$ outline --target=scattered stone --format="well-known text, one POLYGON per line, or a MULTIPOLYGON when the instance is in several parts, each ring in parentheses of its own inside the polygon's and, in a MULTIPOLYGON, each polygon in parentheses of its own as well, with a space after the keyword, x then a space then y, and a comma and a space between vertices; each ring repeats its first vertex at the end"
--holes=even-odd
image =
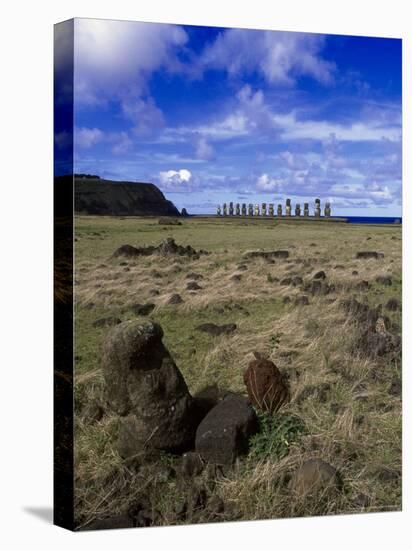
POLYGON ((320 271, 314 274, 313 279, 318 280, 316 279, 320 279, 322 280, 326 279, 326 275, 324 271, 320 271))
POLYGON ((338 264, 334 266, 334 269, 338 269, 340 270, 345 269, 345 266, 341 264, 338 264))
POLYGON ((400 378, 399 377, 395 377, 392 381, 390 387, 388 391, 389 394, 396 397, 401 396, 402 390, 402 382, 400 378))
POLYGON ((233 323, 221 325, 217 325, 213 323, 206 323, 196 327, 195 330, 207 333, 214 336, 218 336, 224 334, 229 334, 235 331, 237 327, 237 325, 233 323))
POLYGON ((321 459, 310 459, 303 464, 293 475, 290 481, 289 486, 291 490, 301 497, 303 497, 314 491, 321 491, 341 489, 342 485, 341 477, 335 468, 321 459))
POLYGON ((369 506, 371 501, 369 496, 363 493, 359 493, 355 498, 353 502, 354 506, 357 508, 365 508, 369 506))
POLYGON ((242 278, 243 277, 239 274, 235 274, 229 279, 233 280, 231 281, 240 282, 242 278))
POLYGON ((153 310, 155 308, 155 304, 151 303, 147 303, 145 304, 136 304, 132 305, 129 309, 136 315, 143 316, 149 315, 153 310))
POLYGON ((359 251, 361 252, 357 252, 356 257, 358 259, 368 259, 372 258, 375 259, 383 258, 384 256, 384 254, 379 252, 373 251, 359 251))
POLYGON ((149 295, 152 296, 156 296, 160 294, 159 290, 157 289, 152 289, 149 291, 149 295))
POLYGON ((244 271, 248 270, 248 266, 245 264, 239 264, 237 267, 238 270, 240 271, 244 271))
POLYGON ((201 422, 197 429, 196 436, 196 451, 201 455, 204 460, 214 463, 221 464, 232 464, 239 455, 247 453, 249 444, 249 438, 258 431, 258 421, 255 413, 251 405, 245 397, 238 395, 233 395, 227 397, 212 409, 201 422))
POLYGON ((291 281, 291 284, 296 287, 297 286, 299 286, 303 284, 303 280, 302 277, 298 276, 294 276, 291 281))
POLYGON ((359 291, 367 291, 370 287, 370 285, 368 281, 367 280, 363 280, 357 283, 355 288, 359 291))
POLYGON ((295 305, 300 306, 304 306, 309 305, 309 301, 308 296, 304 295, 299 295, 301 296, 297 296, 295 300, 295 305))
POLYGON ((245 258, 262 258, 266 259, 279 258, 288 258, 290 253, 286 250, 266 251, 256 250, 254 251, 248 251, 243 254, 244 259, 245 258))
POLYGON ((175 255, 191 257, 195 259, 199 257, 200 254, 204 254, 208 253, 202 250, 197 252, 190 245, 184 246, 177 245, 173 238, 168 238, 155 248, 155 246, 139 247, 134 247, 130 245, 123 245, 114 252, 113 257, 125 256, 129 257, 148 256, 156 253, 163 256, 175 255))
POLYGON ((392 285, 392 281, 391 277, 387 276, 377 276, 375 280, 376 280, 376 282, 385 286, 390 286, 392 285))
POLYGON ((199 453, 193 452, 189 452, 182 455, 181 471, 183 478, 191 478, 201 474, 204 468, 204 463, 199 453))
POLYGON ((118 317, 112 316, 108 316, 106 317, 100 318, 94 321, 92 324, 93 327, 109 327, 114 326, 121 323, 121 321, 118 317))
POLYGON ((163 332, 159 324, 146 321, 131 320, 114 327, 107 335, 103 348, 102 366, 106 386, 105 391, 107 403, 112 410, 119 415, 118 450, 123 457, 131 456, 146 450, 157 450, 176 451, 186 448, 193 440, 195 427, 192 414, 193 402, 182 375, 162 342, 163 332))
POLYGON ((392 299, 389 299, 385 306, 389 311, 396 311, 401 309, 401 305, 399 300, 395 298, 390 298, 392 299))
POLYGON ((289 400, 290 396, 289 388, 286 379, 272 361, 265 359, 255 359, 249 363, 248 367, 244 374, 243 379, 246 386, 249 398, 252 404, 261 410, 273 413, 289 400))
POLYGON ((283 304, 288 304, 292 301, 291 300, 290 296, 287 296, 283 297, 283 301, 282 299, 283 304))
POLYGON ((355 276, 359 275, 359 272, 357 270, 353 270, 352 273, 353 276, 355 276))
POLYGON ((184 302, 180 295, 178 294, 172 294, 170 298, 168 299, 167 304, 171 305, 175 305, 180 304, 184 302))
POLYGON ((186 287, 187 290, 199 290, 203 288, 194 281, 192 281, 188 283, 186 287))
POLYGON ((287 278, 285 278, 282 280, 280 282, 281 285, 286 286, 290 285, 292 283, 292 279, 289 277, 287 278))

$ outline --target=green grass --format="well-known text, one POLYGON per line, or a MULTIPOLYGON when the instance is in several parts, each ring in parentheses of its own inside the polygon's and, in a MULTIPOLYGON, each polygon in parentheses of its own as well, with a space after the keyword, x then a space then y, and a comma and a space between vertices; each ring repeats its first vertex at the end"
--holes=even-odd
MULTIPOLYGON (((181 226, 161 226, 157 219, 93 217, 76 217, 75 355, 76 429, 76 516, 81 523, 123 511, 149 481, 152 506, 161 512, 160 525, 231 519, 249 519, 363 511, 356 502, 360 493, 369 497, 368 511, 400 509, 401 497, 401 399, 388 393, 392 378, 400 375, 400 356, 392 362, 360 356, 352 352, 358 329, 338 303, 352 296, 375 307, 393 297, 401 301, 401 228, 323 223, 278 223, 273 220, 184 219, 181 226), (215 483, 201 476, 195 483, 205 484, 209 498, 218 496, 225 501, 225 512, 216 518, 208 509, 182 520, 174 515, 174 504, 187 499, 187 491, 175 477, 159 483, 155 471, 137 474, 121 461, 115 449, 116 420, 110 413, 91 425, 83 412, 90 400, 103 400, 104 384, 100 366, 102 344, 109 328, 92 326, 97 319, 110 316, 124 320, 132 318, 131 304, 152 302, 156 307, 148 317, 163 327, 165 344, 182 373, 192 394, 209 385, 246 394, 242 373, 257 352, 273 361, 290 378, 291 402, 273 417, 259 413, 261 431, 251 440, 250 453, 215 483), (303 460, 319 456, 339 469, 345 481, 345 492, 332 501, 294 501, 284 481, 303 460), (156 245, 169 236, 178 243, 211 252, 197 260, 151 257, 132 259, 112 258, 113 253, 121 244, 156 245), (297 274, 307 283, 319 269, 326 272, 328 281, 336 285, 336 291, 324 296, 309 296, 309 306, 296 307, 293 300, 303 290, 275 282, 297 274), (289 250, 290 258, 270 264, 261 259, 244 260, 243 253, 250 249, 289 250), (214 337, 194 329, 202 323, 237 323, 233 334, 214 337), (386 254, 382 260, 356 260, 358 250, 376 250, 386 254), (188 272, 204 275, 199 282, 202 289, 193 293, 186 289, 188 272), (166 305, 169 295, 179 292, 185 303, 177 306, 166 305), (377 275, 391 275, 393 285, 384 286, 374 281, 377 275), (296 399, 308 386, 320 388, 301 402, 296 399), (368 280, 371 288, 361 293, 354 287, 359 280, 368 280), (330 390, 319 400, 322 385, 329 382, 330 390), (238 263, 246 263, 248 270, 238 271, 238 263), (291 304, 283 304, 283 297, 291 296, 291 304), (241 281, 231 280, 234 274, 241 274, 241 281)), ((164 456, 156 465, 179 469, 179 457, 164 456)), ((401 313, 384 310, 398 334, 401 330, 401 313)))

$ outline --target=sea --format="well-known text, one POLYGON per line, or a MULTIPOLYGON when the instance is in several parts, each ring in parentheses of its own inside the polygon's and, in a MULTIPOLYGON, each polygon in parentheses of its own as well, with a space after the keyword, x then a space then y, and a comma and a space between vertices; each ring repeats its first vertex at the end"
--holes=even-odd
POLYGON ((378 217, 356 216, 333 216, 336 218, 347 219, 348 223, 363 224, 402 224, 402 217, 378 217))

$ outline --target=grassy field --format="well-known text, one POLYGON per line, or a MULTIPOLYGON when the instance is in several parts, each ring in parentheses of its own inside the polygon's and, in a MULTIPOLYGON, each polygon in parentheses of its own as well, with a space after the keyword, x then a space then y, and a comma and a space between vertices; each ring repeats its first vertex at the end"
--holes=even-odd
POLYGON ((157 219, 77 217, 75 224, 76 271, 75 275, 76 353, 75 401, 77 410, 75 436, 76 484, 76 516, 81 527, 96 519, 119 514, 150 484, 150 505, 158 512, 155 525, 240 519, 253 519, 401 509, 401 398, 397 390, 401 376, 400 353, 377 357, 357 349, 359 326, 342 306, 342 301, 352 297, 374 308, 380 304, 393 333, 401 334, 401 313, 384 308, 390 298, 401 300, 401 227, 309 222, 302 223, 233 219, 182 219, 181 225, 161 225, 157 219), (116 432, 116 420, 108 413, 94 416, 92 406, 102 401, 103 382, 100 365, 101 345, 108 327, 94 325, 97 320, 111 316, 124 320, 134 318, 133 305, 150 303, 155 306, 149 317, 163 326, 165 344, 182 373, 192 394, 213 383, 221 389, 244 393, 243 372, 256 352, 271 359, 290 378, 291 402, 282 408, 275 423, 261 417, 265 431, 252 442, 250 454, 212 481, 206 472, 198 483, 203 483, 209 502, 223 502, 223 507, 209 505, 182 517, 177 508, 187 497, 187 490, 173 473, 179 458, 164 455, 157 463, 156 470, 134 470, 119 458, 112 443, 116 432), (299 463, 313 457, 322 458, 340 471, 345 488, 337 494, 297 499, 288 491, 287 479, 299 463), (146 257, 134 259, 111 258, 120 245, 157 245, 169 236, 179 244, 210 251, 198 259, 146 257), (281 282, 296 275, 308 283, 319 269, 324 271, 334 290, 326 295, 313 295, 281 282), (194 330, 197 325, 208 322, 238 324, 235 333, 215 337, 194 330), (244 260, 243 253, 256 249, 289 251, 289 258, 269 262, 262 258, 244 260), (355 259, 357 251, 370 250, 384 253, 383 259, 355 259), (201 274, 198 291, 186 290, 189 273, 201 274), (297 418, 305 428, 292 433, 287 420, 297 418), (295 296, 308 294, 309 306, 294 305, 295 296), (184 301, 178 305, 167 305, 169 297, 178 292, 184 301), (390 277, 391 286, 376 282, 378 276, 390 277), (284 434, 275 428, 286 419, 284 434), (358 284, 368 280, 368 288, 358 284))

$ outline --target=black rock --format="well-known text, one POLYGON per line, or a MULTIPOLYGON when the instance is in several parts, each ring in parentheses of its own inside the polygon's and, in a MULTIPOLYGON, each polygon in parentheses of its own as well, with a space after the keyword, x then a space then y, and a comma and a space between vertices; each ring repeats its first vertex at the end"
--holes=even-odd
POLYGON ((385 286, 390 286, 392 285, 392 281, 391 277, 387 276, 377 276, 375 280, 380 284, 384 285, 385 286))
POLYGON ((319 279, 323 280, 326 279, 326 275, 324 271, 320 271, 314 274, 313 279, 319 279))
POLYGON ((361 252, 357 252, 356 257, 358 259, 368 259, 372 258, 376 259, 383 258, 384 256, 384 254, 379 252, 373 251, 359 251, 361 252))
POLYGON ((180 295, 178 294, 173 294, 169 299, 167 302, 167 304, 171 305, 175 305, 180 304, 184 302, 180 295))
POLYGON ((219 464, 232 464, 239 455, 247 453, 249 445, 249 438, 258 431, 258 421, 255 412, 247 399, 242 396, 233 395, 227 397, 210 411, 199 425, 196 434, 196 451, 201 455, 204 460, 219 464))

